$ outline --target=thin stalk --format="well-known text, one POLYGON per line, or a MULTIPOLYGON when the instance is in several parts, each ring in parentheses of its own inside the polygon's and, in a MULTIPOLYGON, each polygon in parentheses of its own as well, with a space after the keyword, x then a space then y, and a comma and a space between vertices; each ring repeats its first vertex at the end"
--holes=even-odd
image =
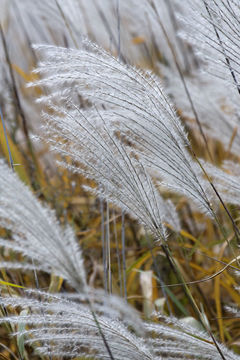
MULTIPOLYGON (((179 64, 178 63, 174 48, 173 47, 170 41, 166 31, 162 23, 160 17, 159 19, 160 25, 161 27, 168 44, 173 56, 175 64, 179 73, 180 77, 182 81, 187 95, 198 124, 199 128, 200 131, 204 140, 208 154, 212 161, 212 157, 208 146, 207 140, 203 132, 199 119, 192 100, 183 75, 179 64)), ((190 148, 191 153, 195 156, 194 157, 202 169, 215 193, 223 206, 233 226, 233 227, 236 237, 238 243, 240 246, 240 232, 235 222, 225 204, 213 183, 212 183, 203 167, 200 163, 192 149, 190 148)), ((212 209, 212 211, 215 219, 217 219, 217 217, 213 211, 212 209)), ((155 6, 153 3, 153 6, 157 14, 158 14, 155 6)), ((220 224, 218 220, 217 222, 218 226, 220 224)), ((223 233, 225 239, 225 235, 223 231, 223 233)), ((221 226, 221 230, 222 232, 222 228, 221 226)))
MULTIPOLYGON (((206 171, 201 163, 198 159, 196 155, 192 149, 190 147, 190 150, 195 159, 201 168, 208 181, 214 192, 218 198, 228 216, 233 226, 233 228, 238 244, 239 246, 240 244, 240 232, 237 226, 228 209, 221 197, 215 186, 209 177, 206 171)), ((228 243, 229 243, 226 237, 225 233, 221 224, 211 206, 211 204, 209 204, 210 207, 212 211, 212 213, 224 237, 228 243)))
POLYGON ((106 254, 105 235, 105 227, 104 208, 104 203, 102 199, 101 198, 100 202, 101 224, 101 233, 102 251, 103 270, 103 278, 105 293, 107 293, 107 271, 106 254))
MULTIPOLYGON (((237 256, 239 257, 233 259, 230 263, 225 264, 225 266, 218 271, 212 275, 208 276, 208 277, 197 280, 181 283, 173 284, 163 285, 160 287, 166 288, 170 287, 174 287, 182 285, 192 285, 201 283, 206 282, 212 280, 223 273, 224 271, 230 267, 231 267, 231 263, 232 264, 238 260, 240 259, 240 256, 237 256)), ((240 269, 236 268, 237 271, 240 271, 238 270, 240 269)))
POLYGON ((180 37, 177 34, 179 30, 179 29, 174 12, 172 3, 168 0, 164 0, 166 7, 167 7, 170 18, 175 32, 175 39, 181 50, 181 53, 183 57, 184 61, 185 71, 189 71, 190 67, 190 62, 188 58, 188 54, 186 50, 186 47, 184 43, 180 37))
MULTIPOLYGON (((19 360, 19 357, 18 359, 14 353, 13 353, 11 349, 2 343, 0 343, 0 347, 1 347, 5 350, 10 354, 11 354, 11 355, 15 360, 19 360)), ((7 357, 3 357, 8 360, 10 358, 6 356, 7 357)), ((3 354, 0 355, 3 356, 3 354)))
POLYGON ((67 28, 71 38, 77 50, 78 49, 79 49, 78 43, 77 42, 74 36, 70 25, 69 24, 63 11, 62 8, 59 3, 58 0, 55 0, 56 5, 58 9, 65 24, 66 28, 67 28))
POLYGON ((1 22, 0 24, 0 33, 3 46, 5 54, 6 62, 7 62, 10 76, 12 85, 12 88, 15 100, 15 104, 19 114, 22 120, 22 124, 23 132, 25 136, 28 148, 36 168, 38 167, 37 162, 30 139, 27 123, 25 115, 23 110, 21 104, 17 88, 17 86, 13 72, 10 58, 6 41, 2 27, 1 22))
POLYGON ((108 353, 111 360, 114 360, 114 358, 108 343, 104 334, 102 330, 98 320, 96 314, 93 309, 92 304, 88 297, 87 298, 87 302, 89 306, 91 313, 96 324, 100 335, 102 339, 108 353))
POLYGON ((106 216, 106 241, 107 249, 106 247, 107 255, 107 261, 108 279, 108 290, 111 295, 112 292, 112 282, 111 265, 111 252, 110 235, 110 228, 109 221, 110 223, 109 212, 109 204, 107 201, 106 216))
POLYGON ((29 37, 29 35, 26 29, 24 21, 22 17, 22 13, 19 8, 17 0, 14 0, 14 8, 16 9, 17 17, 17 18, 20 23, 23 30, 24 35, 26 39, 28 48, 31 51, 35 64, 37 64, 37 58, 35 52, 32 47, 32 42, 29 37))
POLYGON ((120 7, 119 0, 116 0, 116 9, 117 21, 117 25, 118 41, 118 46, 117 48, 118 58, 121 59, 121 29, 120 12, 120 7))
POLYGON ((123 282, 124 298, 127 302, 127 296, 126 279, 126 258, 125 241, 125 214, 123 210, 122 213, 122 229, 121 233, 122 249, 122 258, 123 276, 123 282))
POLYGON ((195 301, 188 286, 187 286, 185 281, 180 270, 171 253, 167 245, 163 244, 165 245, 162 245, 162 248, 177 277, 181 282, 185 293, 189 300, 199 320, 213 341, 214 344, 220 355, 223 360, 227 360, 221 350, 216 340, 204 318, 195 301))
POLYGON ((120 292, 121 298, 123 295, 122 286, 122 282, 121 265, 120 253, 118 237, 117 233, 116 220, 115 212, 113 209, 113 216, 114 234, 115 240, 116 252, 118 268, 118 276, 119 280, 120 292))
POLYGON ((239 96, 240 94, 240 87, 237 81, 235 73, 231 65, 230 59, 229 58, 226 53, 224 46, 217 28, 214 23, 212 15, 208 5, 206 1, 204 0, 202 0, 203 2, 209 17, 210 21, 210 22, 212 25, 216 36, 220 46, 223 52, 224 58, 225 56, 225 61, 233 79, 235 85, 236 85, 239 96))
POLYGON ((157 280, 159 283, 160 284, 163 295, 166 301, 166 306, 167 304, 168 311, 170 315, 173 315, 172 312, 168 297, 168 296, 165 289, 165 284, 162 278, 159 267, 157 263, 156 258, 153 253, 153 247, 148 236, 146 236, 147 238, 148 244, 152 259, 155 271, 157 275, 157 280))
MULTIPOLYGON (((103 25, 104 25, 106 30, 109 35, 110 39, 112 42, 115 48, 118 52, 119 46, 119 42, 118 44, 119 38, 118 41, 116 40, 114 35, 112 31, 108 21, 104 13, 101 8, 100 8, 98 4, 99 2, 95 0, 93 0, 94 5, 102 21, 103 25)), ((121 55, 121 61, 126 64, 127 62, 123 55, 121 55)))
POLYGON ((207 152, 211 161, 213 160, 212 157, 208 144, 207 139, 202 128, 200 120, 197 112, 195 107, 190 93, 180 66, 178 62, 175 50, 169 38, 165 28, 159 16, 156 8, 154 4, 153 5, 156 13, 157 13, 160 25, 169 47, 170 50, 173 56, 174 62, 175 64, 181 80, 184 87, 185 92, 189 101, 190 105, 196 121, 201 135, 205 143, 207 152))

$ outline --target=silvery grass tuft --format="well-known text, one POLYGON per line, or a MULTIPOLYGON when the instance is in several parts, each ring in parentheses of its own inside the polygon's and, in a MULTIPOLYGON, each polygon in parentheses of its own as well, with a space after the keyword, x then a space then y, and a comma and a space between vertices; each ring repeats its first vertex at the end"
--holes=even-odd
MULTIPOLYGON (((82 40, 81 50, 77 50, 38 45, 33 48, 43 60, 36 72, 42 77, 35 86, 42 86, 48 93, 39 100, 45 107, 43 132, 54 150, 72 159, 72 163, 65 162, 65 166, 96 182, 96 186, 88 189, 98 196, 112 203, 135 218, 163 244, 167 240, 166 222, 177 232, 182 228, 173 203, 163 199, 159 192, 164 187, 194 201, 196 205, 208 215, 213 216, 211 189, 192 153, 188 138, 172 105, 162 89, 158 78, 149 72, 142 72, 113 57, 101 48, 87 40, 82 40)), ((31 326, 17 335, 26 335, 29 343, 37 343, 39 352, 45 355, 75 357, 85 355, 97 358, 132 359, 240 359, 220 344, 213 344, 212 337, 172 318, 166 319, 166 325, 151 322, 143 323, 134 311, 137 326, 130 315, 131 310, 121 299, 105 296, 100 292, 87 287, 81 252, 74 236, 73 230, 67 227, 63 230, 52 211, 42 205, 6 166, 1 162, 0 189, 6 192, 0 195, 1 211, 1 225, 10 231, 10 240, 1 239, 1 246, 23 254, 27 261, 23 264, 18 263, 2 262, 2 266, 9 268, 37 269, 55 273, 67 280, 78 293, 74 295, 51 295, 38 291, 28 291, 23 298, 2 297, 1 302, 3 306, 30 307, 29 315, 11 316, 4 318, 15 324, 25 323, 31 326)), ((192 15, 201 20, 199 27, 197 22, 186 20, 188 25, 202 34, 201 41, 208 50, 208 56, 200 56, 199 67, 218 75, 216 82, 226 84, 221 78, 227 74, 227 86, 239 90, 238 77, 238 39, 237 32, 239 7, 234 0, 208 1, 177 3, 181 14, 190 5, 194 7, 192 15), (213 67, 205 67, 208 60, 213 67), (208 32, 216 37, 210 39, 208 32)), ((230 176, 211 165, 204 165, 211 178, 216 182, 224 201, 236 203, 238 199, 234 195, 238 190, 237 175, 230 176)), ((50 3, 50 10, 58 3, 66 13, 69 25, 74 27, 73 18, 61 0, 50 3)), ((146 1, 143 6, 150 6, 154 12, 149 12, 152 21, 160 9, 154 1, 146 1)), ((227 122, 232 116, 237 117, 234 99, 229 116, 223 114, 223 123, 227 122)), ((79 29, 74 29, 72 36, 61 33, 64 39, 73 40, 79 29)), ((189 80, 195 103, 197 98, 194 81, 189 80)), ((211 100, 204 109, 198 104, 204 118, 211 104, 211 100)), ((50 32, 46 30, 43 35, 51 42, 50 32)), ((23 10, 33 2, 23 1, 23 10)), ((80 4, 80 2, 69 0, 68 5, 80 4)), ((229 135, 234 128, 234 122, 229 125, 229 135)), ((125 60, 122 54, 118 43, 119 58, 125 60)), ((190 42, 193 47, 198 45, 192 38, 190 42)), ((60 11, 56 18, 64 21, 60 11)), ((126 8, 131 9, 130 2, 125 2, 126 8)), ((220 112, 221 104, 217 104, 217 111, 220 112)), ((54 22, 54 27, 58 28, 58 21, 54 22)), ((106 9, 111 2, 105 1, 106 9)), ((162 22, 164 10, 159 18, 162 22)), ((184 105, 185 111, 190 109, 184 105)))
POLYGON ((207 163, 205 164, 205 168, 209 175, 218 186, 218 190, 221 194, 222 199, 227 203, 232 204, 238 206, 240 202, 240 198, 239 169, 239 165, 231 161, 226 161, 222 163, 222 168, 218 168, 211 164, 207 163))
MULTIPOLYGON (((213 139, 217 141, 221 140, 225 150, 238 155, 240 150, 240 137, 238 128, 239 116, 237 105, 239 96, 234 87, 226 86, 224 82, 216 77, 211 77, 197 68, 192 74, 185 76, 185 80, 203 129, 208 139, 213 139)), ((181 111, 189 127, 196 133, 198 129, 190 103, 184 91, 184 87, 176 71, 172 68, 164 66, 160 66, 161 70, 164 75, 164 83, 166 92, 172 96, 176 105, 181 111)))
POLYGON ((53 272, 57 275, 65 279, 75 288, 81 290, 86 286, 85 271, 81 251, 76 241, 74 231, 69 225, 63 229, 56 217, 55 212, 45 205, 44 205, 35 197, 27 186, 22 183, 16 174, 0 159, 0 226, 10 231, 11 239, 0 239, 0 246, 13 251, 24 255, 26 261, 16 262, 0 262, 1 268, 23 269, 28 270, 40 269, 49 273, 53 272))
MULTIPOLYGON (((5 189, 5 195, 2 190, 0 199, 1 205, 1 225, 12 231, 12 240, 1 239, 1 246, 23 254, 27 259, 33 259, 37 264, 34 269, 46 271, 53 271, 68 281, 79 293, 51 295, 39 290, 27 290, 22 297, 5 295, 0 298, 0 304, 14 308, 24 308, 26 311, 16 315, 7 316, 1 319, 1 322, 9 321, 13 324, 23 323, 28 325, 16 332, 16 336, 25 336, 25 343, 30 345, 34 344, 36 350, 41 354, 49 356, 65 356, 71 358, 78 356, 90 356, 94 358, 119 359, 158 359, 165 358, 169 360, 176 357, 184 359, 187 354, 190 359, 220 359, 218 352, 206 334, 184 324, 173 318, 165 319, 172 326, 141 321, 134 309, 130 308, 123 299, 112 296, 107 296, 99 290, 87 288, 84 269, 80 250, 72 232, 67 233, 71 241, 67 241, 61 234, 62 230, 53 212, 48 208, 42 205, 30 191, 6 165, 1 161, 1 168, 0 187, 5 189), (110 348, 112 357, 109 354, 99 332, 100 327, 110 348), (62 268, 62 258, 68 271, 62 268), (73 256, 68 258, 69 251, 73 256)), ((32 264, 12 263, 0 263, 6 267, 33 270, 32 264)), ((219 344, 225 358, 234 359, 239 358, 219 344)))
POLYGON ((0 261, 0 267, 6 269, 12 269, 28 271, 44 271, 48 273, 53 273, 67 281, 77 293, 73 294, 65 294, 65 297, 82 302, 91 301, 99 312, 105 313, 110 317, 112 316, 120 319, 138 331, 141 331, 141 325, 137 317, 137 312, 130 308, 117 297, 113 296, 106 297, 103 291, 91 288, 87 286, 86 276, 81 249, 77 241, 73 230, 69 225, 64 227, 59 222, 54 211, 42 203, 34 196, 29 188, 23 184, 16 174, 0 159, 0 225, 5 229, 10 231, 8 237, 0 239, 0 247, 10 250, 14 253, 23 255, 23 259, 14 262, 8 261, 0 261))
MULTIPOLYGON (((193 160, 190 144, 179 119, 173 107, 162 89, 158 78, 150 73, 145 73, 121 62, 91 42, 85 40, 81 51, 43 46, 34 47, 45 60, 40 65, 37 71, 43 77, 35 85, 46 87, 48 95, 39 100, 49 107, 51 112, 44 115, 46 125, 45 130, 55 150, 64 155, 71 157, 74 161, 73 169, 96 181, 98 187, 93 189, 94 193, 115 204, 123 210, 135 215, 155 237, 164 244, 166 237, 161 210, 159 206, 158 193, 155 184, 164 184, 167 188, 190 198, 209 215, 215 216, 210 201, 212 196, 210 184, 204 179, 201 164, 193 160), (83 110, 75 103, 78 97, 83 100, 83 110), (141 207, 136 207, 137 202, 141 207)), ((189 289, 185 286, 185 291, 201 321, 210 335, 220 356, 224 359, 222 352, 193 299, 189 289)), ((184 281, 167 247, 163 247, 165 254, 173 265, 180 281, 184 281)))
POLYGON ((212 0, 191 1, 187 0, 182 6, 186 16, 180 16, 184 29, 181 33, 189 42, 193 44, 200 62, 205 64, 205 68, 208 73, 218 77, 227 84, 234 85, 236 91, 239 93, 239 52, 240 46, 239 33, 240 23, 239 18, 240 10, 238 2, 234 0, 222 0, 218 1, 212 0))
MULTIPOLYGON (((190 45, 197 62, 196 68, 191 68, 189 73, 185 75, 185 81, 189 90, 194 106, 204 130, 204 133, 216 140, 220 139, 226 150, 239 154, 239 133, 238 129, 239 113, 239 50, 240 46, 239 37, 239 30, 240 26, 239 17, 240 12, 239 5, 236 1, 232 0, 208 1, 210 0, 192 1, 181 1, 175 0, 174 2, 179 9, 177 17, 179 26, 179 36, 190 45)), ((174 67, 170 69, 165 67, 163 71, 167 78, 166 85, 169 91, 174 97, 176 105, 182 110, 184 115, 194 117, 189 101, 184 93, 184 87, 174 67)))
MULTIPOLYGON (((29 327, 22 331, 16 332, 16 335, 25 335, 27 344, 35 344, 37 351, 43 355, 54 356, 65 356, 70 359, 79 356, 91 357, 95 359, 110 359, 99 333, 96 324, 88 307, 77 302, 65 299, 58 295, 52 295, 38 291, 31 290, 25 293, 25 297, 1 298, 1 303, 5 306, 31 308, 31 313, 12 316, 2 319, 0 321, 9 321, 13 324, 26 323, 29 327)), ((176 359, 207 360, 219 360, 221 357, 207 334, 203 331, 174 318, 165 318, 166 325, 153 322, 141 323, 145 333, 144 337, 138 336, 131 331, 120 321, 98 314, 98 322, 108 342, 114 359, 147 359, 156 360, 164 359, 169 360, 176 359)), ((239 360, 239 356, 235 355, 219 343, 220 348, 226 359, 233 360, 239 360)))
POLYGON ((150 348, 147 346, 144 338, 137 336, 126 327, 124 323, 114 318, 98 314, 98 327, 89 308, 89 307, 78 302, 62 298, 60 295, 51 295, 37 291, 31 291, 26 293, 26 297, 10 298, 1 298, 1 303, 6 306, 10 305, 13 307, 26 307, 31 309, 31 314, 27 315, 14 316, 4 319, 16 324, 21 321, 32 326, 20 334, 27 335, 27 344, 38 343, 37 347, 37 351, 44 355, 53 356, 64 356, 70 358, 74 358, 80 356, 89 357, 91 356, 96 359, 111 358, 108 353, 99 333, 99 325, 109 345, 112 355, 114 359, 137 359, 141 358, 146 359, 153 359, 150 348))
MULTIPOLYGON (((118 206, 135 218, 153 233, 158 232, 163 240, 166 236, 165 229, 163 225, 163 219, 172 222, 166 218, 171 206, 161 198, 144 166, 135 158, 131 157, 118 139, 113 137, 105 126, 100 111, 98 122, 89 119, 89 111, 82 110, 76 108, 65 110, 56 106, 51 105, 51 108, 58 112, 59 116, 44 115, 47 119, 47 126, 45 130, 53 149, 59 151, 66 156, 71 156, 74 161, 81 166, 66 165, 74 171, 78 172, 97 182, 98 187, 91 189, 88 187, 93 193, 109 201, 118 206)), ((173 209, 175 216, 174 220, 179 228, 176 211, 173 209)))
MULTIPOLYGON (((173 317, 165 317, 165 323, 160 324, 158 323, 145 323, 147 331, 154 334, 154 338, 149 340, 153 347, 155 356, 154 359, 164 359, 168 360, 181 359, 190 359, 194 360, 201 359, 205 360, 222 359, 222 358, 216 348, 211 342, 211 338, 204 332, 199 324, 195 323, 191 325, 188 323, 192 321, 192 318, 186 318, 182 320, 179 320, 173 317)), ((238 360, 239 356, 229 351, 225 346, 218 344, 222 352, 223 356, 227 359, 238 360)))
MULTIPOLYGON (((1 175, 0 179, 1 195, 1 225, 12 231, 12 240, 1 239, 1 246, 20 253, 37 263, 36 268, 45 271, 53 271, 67 280, 80 293, 52 295, 36 290, 28 290, 23 297, 2 296, 0 300, 2 305, 17 308, 31 309, 31 311, 5 317, 1 321, 9 321, 13 324, 25 323, 30 327, 17 331, 16 335, 25 337, 25 342, 30 345, 35 344, 36 350, 43 355, 73 357, 90 355, 94 358, 111 358, 104 344, 99 332, 99 325, 107 341, 114 359, 158 359, 165 358, 169 360, 175 357, 184 358, 188 355, 190 359, 220 359, 218 352, 206 334, 184 324, 175 319, 165 319, 172 326, 141 321, 136 312, 127 305, 125 301, 116 297, 103 295, 100 291, 87 288, 81 253, 72 232, 68 232, 69 242, 62 235, 60 225, 57 221, 53 211, 43 206, 30 191, 1 160, 1 175), (97 324, 91 309, 97 314, 97 324), (63 257, 65 266, 62 268, 63 257), (88 300, 92 305, 90 310, 88 300), (3 187, 6 193, 3 196, 3 187), (72 257, 68 258, 70 252, 72 257)), ((3 267, 18 268, 32 270, 31 264, 13 263, 5 262, 3 267)), ((221 346, 222 353, 229 359, 239 359, 230 352, 221 346)))
MULTIPOLYGON (((201 168, 192 158, 189 152, 190 145, 187 136, 179 119, 172 105, 162 89, 159 79, 149 72, 143 72, 133 67, 124 64, 91 42, 84 40, 82 50, 77 50, 43 46, 34 47, 43 60, 36 71, 43 77, 35 85, 47 87, 48 95, 39 100, 52 107, 52 103, 58 99, 68 101, 68 106, 61 104, 55 105, 55 111, 63 114, 59 116, 45 114, 46 130, 51 136, 51 141, 57 151, 71 155, 74 160, 84 159, 87 151, 91 151, 92 133, 99 127, 109 133, 111 139, 121 150, 121 155, 115 158, 128 163, 132 162, 133 166, 144 169, 146 179, 149 184, 144 185, 144 191, 151 193, 154 187, 148 180, 152 173, 157 178, 156 185, 162 184, 169 189, 190 198, 205 212, 212 215, 210 200, 212 196, 208 183, 203 178, 201 168), (87 100, 91 103, 82 110, 74 104, 74 96, 80 96, 87 100), (78 137, 84 138, 86 142, 89 136, 89 143, 81 148, 78 144, 78 137), (61 142, 56 141, 60 136, 65 140, 61 142), (90 104, 95 103, 96 109, 90 104), (127 146, 130 141, 131 147, 127 146)), ((104 154, 105 148, 109 149, 109 142, 101 135, 96 140, 104 142, 99 146, 98 157, 104 154)), ((138 180, 138 175, 131 171, 131 185, 138 180)), ((101 172, 102 161, 95 169, 100 174, 95 179, 98 183, 101 172)), ((152 198, 151 203, 153 207, 157 202, 152 198)), ((106 170, 111 171, 109 164, 106 170)))

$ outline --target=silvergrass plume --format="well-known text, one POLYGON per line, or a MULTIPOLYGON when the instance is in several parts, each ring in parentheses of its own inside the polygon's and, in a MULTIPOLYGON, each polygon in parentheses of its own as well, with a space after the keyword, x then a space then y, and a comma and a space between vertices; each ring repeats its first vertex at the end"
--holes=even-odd
MULTIPOLYGON (((27 314, 14 315, 3 318, 0 321, 9 321, 13 324, 24 323, 29 325, 25 330, 16 333, 16 335, 24 335, 28 344, 35 344, 36 349, 41 355, 64 356, 68 358, 91 355, 94 359, 111 358, 105 348, 92 315, 87 306, 76 301, 63 298, 59 295, 52 295, 34 290, 28 290, 23 297, 1 297, 0 302, 5 306, 31 308, 31 313, 27 314)), ((131 332, 121 321, 98 314, 98 320, 101 327, 111 348, 113 358, 121 360, 130 359, 149 359, 153 360, 160 359, 172 360, 177 358, 195 360, 218 360, 222 359, 206 333, 195 326, 190 326, 187 322, 180 321, 175 318, 165 318, 166 324, 159 324, 151 321, 141 324, 145 331, 144 338, 131 332)), ((219 343, 224 358, 231 360, 239 360, 239 356, 234 354, 219 343)))
POLYGON ((86 284, 85 273, 81 252, 72 229, 70 226, 62 227, 59 223, 56 217, 55 212, 48 207, 43 205, 32 193, 29 188, 20 181, 17 175, 12 172, 2 159, 0 162, 0 225, 5 228, 11 231, 10 239, 0 239, 0 246, 24 255, 26 261, 16 262, 0 262, 1 267, 7 268, 31 270, 35 268, 40 269, 49 273, 53 272, 57 275, 65 279, 77 290, 82 290, 86 284), (33 259, 34 265, 32 263, 33 259))
MULTIPOLYGON (((187 196, 197 203, 201 209, 211 215, 212 211, 208 194, 210 190, 207 182, 203 180, 199 166, 191 157, 188 152, 189 141, 172 105, 162 89, 159 79, 153 75, 123 64, 95 44, 85 40, 82 51, 44 46, 35 46, 35 49, 43 59, 36 71, 43 76, 35 85, 46 86, 50 94, 40 100, 62 115, 58 116, 45 114, 46 129, 56 150, 71 156, 76 161, 82 162, 83 154, 90 156, 89 148, 96 153, 94 148, 99 150, 97 155, 100 159, 103 167, 104 152, 114 148, 119 152, 118 156, 114 155, 115 159, 121 160, 121 164, 128 163, 127 173, 130 165, 132 174, 128 174, 128 186, 140 181, 139 186, 152 197, 151 206, 153 210, 147 209, 151 205, 143 205, 137 209, 143 213, 138 215, 141 222, 144 214, 153 212, 151 229, 159 227, 158 202, 153 198, 156 197, 155 185, 151 184, 150 174, 155 174, 168 189, 187 196), (89 106, 81 110, 73 104, 73 97, 78 94, 97 105, 97 110, 89 106), (68 103, 67 111, 62 105, 52 105, 57 97, 68 103), (81 146, 71 148, 70 138, 74 142, 82 140, 81 146), (61 144, 53 139, 58 135, 65 139, 61 144), (128 140, 134 146, 130 148, 127 144, 128 140), (141 185, 145 177, 145 185, 141 185), (75 95, 70 90, 74 88, 75 95), (140 180, 140 168, 142 174, 140 180)), ((104 187, 110 177, 103 180, 101 176, 112 170, 112 165, 108 163, 104 172, 98 168, 100 164, 95 168, 96 174, 89 175, 104 187)), ((89 170, 78 170, 88 175, 89 170)), ((101 194, 101 190, 97 190, 97 194, 101 194)), ((92 164, 96 162, 91 160, 92 164)))

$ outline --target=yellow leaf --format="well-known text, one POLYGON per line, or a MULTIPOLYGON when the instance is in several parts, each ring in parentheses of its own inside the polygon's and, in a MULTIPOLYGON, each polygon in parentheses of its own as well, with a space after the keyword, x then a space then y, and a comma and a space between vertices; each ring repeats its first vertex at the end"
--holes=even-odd
POLYGON ((140 44, 144 43, 145 42, 145 38, 141 36, 137 36, 132 39, 133 44, 137 45, 140 44))
POLYGON ((127 286, 127 290, 129 290, 130 289, 133 282, 137 274, 137 272, 133 270, 140 269, 143 264, 152 256, 150 252, 149 251, 146 253, 141 257, 128 269, 127 274, 130 270, 130 273, 128 277, 127 286))
MULTIPOLYGON (((12 68, 23 78, 26 83, 30 82, 34 82, 39 79, 38 75, 32 72, 27 73, 18 66, 15 64, 11 64, 12 68)), ((38 95, 41 95, 42 93, 42 91, 40 87, 36 86, 34 89, 38 95)))
POLYGON ((23 72, 25 71, 21 69, 18 65, 14 64, 11 65, 13 69, 14 70, 27 82, 31 82, 38 79, 38 76, 35 74, 31 72, 29 73, 23 72))
POLYGON ((180 233, 181 235, 195 242, 198 242, 198 240, 193 236, 186 231, 185 230, 181 230, 180 233))
POLYGON ((11 283, 1 280, 0 279, 0 284, 13 287, 20 288, 26 288, 23 286, 11 283))

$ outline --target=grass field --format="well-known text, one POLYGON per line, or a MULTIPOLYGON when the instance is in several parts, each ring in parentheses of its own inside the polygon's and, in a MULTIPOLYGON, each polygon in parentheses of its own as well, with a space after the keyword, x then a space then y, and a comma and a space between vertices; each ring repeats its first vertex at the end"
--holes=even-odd
POLYGON ((0 289, 0 359, 166 359, 240 359, 239 291, 240 199, 239 164, 240 138, 239 133, 240 53, 240 6, 235 0, 204 0, 200 1, 140 0, 63 0, 21 1, 0 0, 0 289))

